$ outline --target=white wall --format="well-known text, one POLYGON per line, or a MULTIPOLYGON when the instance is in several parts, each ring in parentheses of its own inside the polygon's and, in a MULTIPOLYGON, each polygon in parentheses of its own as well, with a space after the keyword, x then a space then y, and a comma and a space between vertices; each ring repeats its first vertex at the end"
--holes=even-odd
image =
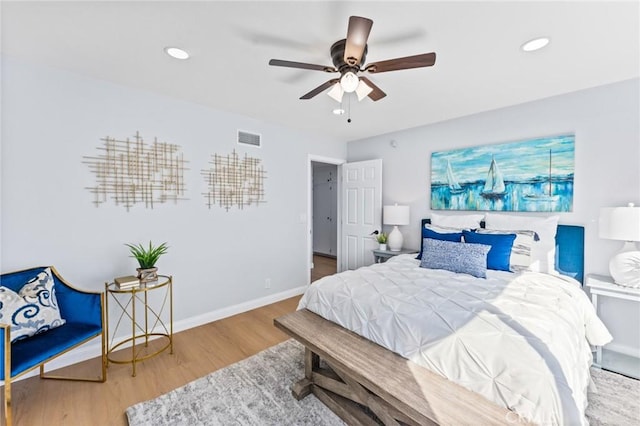
MULTIPOLYGON (((6 272, 38 265, 54 264, 67 280, 87 289, 102 290, 105 280, 134 272, 135 261, 129 257, 124 242, 167 241, 172 248, 159 262, 160 272, 173 274, 175 281, 175 320, 184 323, 213 311, 224 312, 231 306, 243 306, 295 290, 307 284, 307 224, 300 219, 307 215, 308 155, 357 160, 384 158, 383 203, 409 203, 412 208, 412 225, 403 229, 407 246, 418 247, 418 219, 429 216, 430 152, 439 150, 510 141, 571 131, 576 133, 576 183, 573 212, 562 214, 562 222, 586 225, 586 272, 606 273, 608 259, 620 244, 597 238, 598 208, 634 201, 640 205, 640 179, 639 80, 633 80, 432 125, 344 144, 244 117, 60 71, 2 58, 2 98, 0 270, 6 272), (139 130, 148 142, 152 137, 181 145, 190 169, 186 173, 188 201, 146 209, 138 205, 129 211, 109 203, 96 208, 86 187, 94 185, 94 179, 82 157, 95 155, 102 136, 127 137, 139 130), (201 193, 207 190, 200 173, 213 153, 226 154, 234 150, 261 158, 267 173, 265 188, 267 204, 240 210, 207 209, 201 193), (249 149, 235 144, 237 128, 262 134, 264 147, 249 149), (272 279, 271 289, 264 289, 265 278, 272 279), (397 148, 391 148, 389 141, 396 140, 397 148)), ((638 310, 622 316, 624 323, 615 326, 633 346, 638 338, 638 310)))
MULTIPOLYGON (((403 228, 406 247, 419 247, 419 219, 430 216, 430 161, 432 152, 571 132, 575 133, 575 183, 573 212, 561 213, 561 223, 585 225, 585 269, 587 273, 608 274, 608 261, 612 254, 621 247, 621 242, 598 239, 597 221, 600 207, 625 205, 628 201, 640 206, 640 79, 627 81, 443 122, 348 143, 347 156, 349 162, 382 157, 384 166, 383 181, 383 204, 398 203, 411 205, 411 225, 403 228), (391 146, 392 139, 397 145, 396 149, 391 146)), ((624 345, 635 347, 639 356, 640 338, 640 313, 637 305, 623 306, 626 313, 606 320, 612 325, 615 334, 624 345)), ((605 305, 612 302, 604 299, 605 305)))
POLYGON ((103 290, 106 279, 135 273, 136 264, 123 244, 130 242, 168 242, 169 252, 158 262, 159 272, 174 275, 174 315, 176 322, 217 310, 297 289, 308 284, 307 255, 307 171, 309 154, 345 159, 345 144, 244 117, 58 70, 36 66, 5 57, 2 61, 2 90, 1 271, 7 272, 39 265, 55 265, 62 275, 73 284, 93 290, 103 290), (96 208, 92 203, 92 195, 85 187, 95 186, 95 178, 83 160, 83 156, 95 156, 104 136, 123 138, 132 136, 138 130, 148 142, 157 139, 180 145, 189 164, 185 175, 188 201, 156 206, 151 210, 138 205, 128 211, 109 202, 96 208), (217 207, 208 209, 202 194, 207 188, 200 172, 209 168, 210 154, 226 155, 235 149, 241 156, 245 153, 260 158, 266 171, 265 204, 227 211, 217 207), (262 134, 263 148, 244 147, 236 144, 238 129, 262 134), (264 288, 266 278, 271 278, 271 289, 264 288))

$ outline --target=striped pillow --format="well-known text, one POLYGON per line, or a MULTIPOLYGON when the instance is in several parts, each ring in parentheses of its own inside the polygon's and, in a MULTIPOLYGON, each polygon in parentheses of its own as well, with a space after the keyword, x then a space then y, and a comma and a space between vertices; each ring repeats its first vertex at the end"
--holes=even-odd
POLYGON ((529 271, 532 261, 532 248, 535 240, 536 234, 534 231, 528 230, 495 230, 482 228, 476 230, 477 233, 490 234, 498 234, 502 235, 509 234, 515 234, 516 236, 511 251, 510 259, 509 261, 510 265, 509 269, 513 272, 529 271))

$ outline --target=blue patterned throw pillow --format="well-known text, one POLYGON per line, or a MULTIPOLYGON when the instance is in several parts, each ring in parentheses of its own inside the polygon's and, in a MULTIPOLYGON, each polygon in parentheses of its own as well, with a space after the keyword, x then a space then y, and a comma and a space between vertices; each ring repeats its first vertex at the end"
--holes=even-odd
POLYGON ((61 318, 55 293, 54 281, 49 267, 25 284, 18 293, 4 286, 0 286, 0 322, 10 325, 11 341, 14 342, 63 325, 66 321, 61 318))
MULTIPOLYGON (((429 224, 425 224, 424 228, 422 230, 422 238, 429 238, 438 240, 459 242, 462 241, 462 231, 454 228, 438 227, 429 224)), ((420 260, 422 257, 422 247, 421 250, 416 258, 416 259, 420 260)))
POLYGON ((480 278, 486 278, 487 264, 487 255, 492 246, 488 245, 446 241, 424 238, 423 243, 423 252, 420 266, 424 268, 435 269, 444 269, 452 272, 468 274, 480 278))

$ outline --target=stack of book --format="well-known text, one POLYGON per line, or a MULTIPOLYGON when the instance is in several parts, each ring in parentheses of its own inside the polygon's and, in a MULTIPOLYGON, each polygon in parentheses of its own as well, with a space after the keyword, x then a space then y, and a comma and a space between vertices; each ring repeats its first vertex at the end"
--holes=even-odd
POLYGON ((123 277, 118 277, 114 279, 115 284, 118 289, 129 289, 137 287, 141 284, 138 278, 134 276, 125 276, 123 277))

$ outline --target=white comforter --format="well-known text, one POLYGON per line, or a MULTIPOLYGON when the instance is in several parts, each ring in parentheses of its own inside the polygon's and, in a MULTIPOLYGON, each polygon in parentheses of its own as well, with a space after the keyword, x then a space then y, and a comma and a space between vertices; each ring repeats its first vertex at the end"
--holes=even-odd
POLYGON ((538 424, 559 424, 572 425, 587 424, 584 414, 587 403, 587 388, 590 383, 589 368, 592 362, 590 345, 603 345, 612 339, 577 281, 564 277, 531 272, 520 274, 489 271, 487 279, 478 279, 468 275, 422 268, 412 255, 400 255, 384 263, 323 278, 309 287, 299 304, 299 309, 306 308, 472 390, 538 424))

